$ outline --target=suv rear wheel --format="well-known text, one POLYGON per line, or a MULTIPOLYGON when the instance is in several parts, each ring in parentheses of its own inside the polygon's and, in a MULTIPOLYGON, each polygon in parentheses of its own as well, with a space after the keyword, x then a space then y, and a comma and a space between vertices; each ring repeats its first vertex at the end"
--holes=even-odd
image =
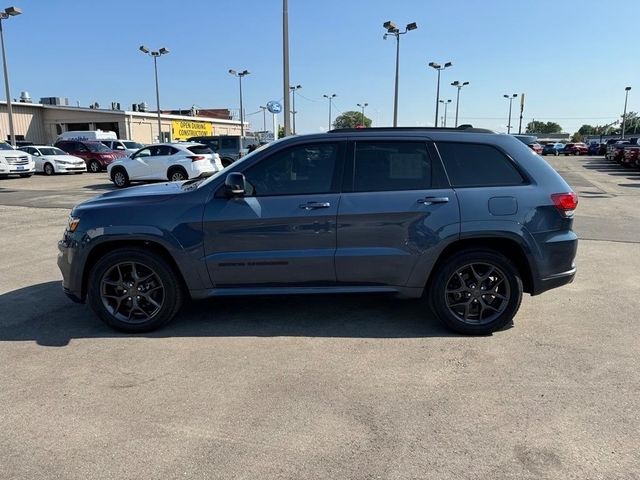
POLYGON ((89 278, 88 291, 89 303, 94 312, 106 323, 116 329, 128 332, 144 332, 153 330, 169 322, 179 310, 183 299, 183 292, 176 273, 166 261, 158 255, 135 248, 115 250, 102 257, 92 269, 89 278))
POLYGON ((168 180, 172 182, 176 181, 180 181, 187 180, 188 176, 186 172, 183 168, 179 167, 175 167, 171 169, 170 169, 168 173, 168 180))
POLYGON ((427 293, 433 310, 441 321, 456 332, 474 335, 485 335, 497 331, 512 321, 520 306, 523 290, 522 282, 519 271, 507 257, 495 251, 486 249, 472 249, 459 252, 451 256, 437 270, 427 293))

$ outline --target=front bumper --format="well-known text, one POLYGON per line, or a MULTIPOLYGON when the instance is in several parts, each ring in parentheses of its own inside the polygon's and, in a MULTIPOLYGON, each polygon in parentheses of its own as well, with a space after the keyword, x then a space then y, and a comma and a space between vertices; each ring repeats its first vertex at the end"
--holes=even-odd
POLYGON ((11 175, 34 173, 35 171, 35 163, 30 163, 32 164, 22 165, 0 164, 0 175, 13 174, 11 175))
POLYGON ((61 165, 57 164, 56 169, 57 173, 66 173, 85 172, 87 171, 86 164, 76 166, 72 165, 61 165))
POLYGON ((85 296, 82 287, 82 271, 77 270, 80 262, 74 261, 79 250, 75 246, 75 241, 66 231, 63 239, 58 242, 58 249, 57 264, 61 272, 63 278, 62 285, 64 293, 75 302, 80 303, 84 303, 85 296))

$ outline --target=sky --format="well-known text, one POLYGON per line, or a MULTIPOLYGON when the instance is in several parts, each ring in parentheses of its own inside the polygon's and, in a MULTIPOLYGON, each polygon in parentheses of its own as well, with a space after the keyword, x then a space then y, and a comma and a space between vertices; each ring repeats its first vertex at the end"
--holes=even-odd
MULTIPOLYGON (((368 103, 366 114, 376 126, 390 126, 393 118, 395 39, 383 40, 383 22, 390 20, 401 26, 414 21, 419 27, 400 38, 399 126, 432 126, 435 118, 436 72, 427 63, 452 61, 453 66, 441 73, 441 99, 453 99, 448 110, 448 126, 454 123, 456 89, 449 84, 455 80, 471 82, 461 91, 459 122, 506 132, 509 102, 502 95, 526 93, 523 123, 534 120, 559 122, 564 131, 573 132, 583 124, 610 124, 622 114, 626 86, 631 86, 628 111, 640 111, 640 62, 636 61, 639 31, 636 19, 640 18, 640 0, 456 0, 289 0, 290 84, 303 86, 296 97, 296 133, 314 133, 328 129, 328 103, 323 94, 335 94, 333 116, 348 110, 358 110, 357 103, 368 103)), ((153 60, 137 50, 143 44, 153 49, 167 47, 171 53, 158 59, 162 109, 217 108, 239 109, 238 80, 227 73, 230 68, 252 72, 243 81, 245 112, 253 130, 262 130, 263 118, 258 107, 270 100, 282 101, 282 0, 191 0, 183 2, 164 0, 15 0, 24 13, 3 22, 12 97, 17 98, 24 89, 37 101, 40 97, 67 96, 72 105, 86 106, 97 101, 103 108, 116 101, 126 108, 143 101, 155 109, 153 60)), ((512 124, 517 130, 519 103, 515 100, 512 124)))

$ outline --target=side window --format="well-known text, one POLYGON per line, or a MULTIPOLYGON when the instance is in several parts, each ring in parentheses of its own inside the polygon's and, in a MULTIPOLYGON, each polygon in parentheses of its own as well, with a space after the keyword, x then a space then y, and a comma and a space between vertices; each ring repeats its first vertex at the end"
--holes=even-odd
POLYGON ((510 160, 501 152, 493 146, 482 144, 439 142, 436 145, 442 159, 452 187, 500 186, 521 185, 526 181, 510 160))
POLYGON ((88 150, 86 146, 78 142, 73 142, 71 146, 71 147, 74 151, 83 152, 87 152, 88 150))
POLYGON ((338 162, 338 153, 339 145, 335 143, 319 143, 315 144, 298 145, 276 153, 264 159, 244 172, 247 180, 250 185, 249 192, 256 196, 287 195, 298 195, 320 193, 326 193, 334 191, 334 175, 338 162))
POLYGON ((235 149, 237 150, 239 148, 237 139, 232 137, 224 137, 224 136, 220 138, 220 148, 225 149, 235 149))
POLYGON ((354 178, 354 191, 358 192, 375 191, 383 191, 419 190, 431 188, 431 162, 427 152, 426 143, 422 142, 410 142, 378 141, 376 142, 357 142, 355 151, 354 178))
POLYGON ((173 148, 167 145, 161 145, 156 147, 152 147, 151 155, 154 156, 167 156, 171 155, 175 153, 173 148))
POLYGON ((147 157, 151 156, 151 148, 146 148, 139 150, 134 156, 134 158, 138 158, 147 157))

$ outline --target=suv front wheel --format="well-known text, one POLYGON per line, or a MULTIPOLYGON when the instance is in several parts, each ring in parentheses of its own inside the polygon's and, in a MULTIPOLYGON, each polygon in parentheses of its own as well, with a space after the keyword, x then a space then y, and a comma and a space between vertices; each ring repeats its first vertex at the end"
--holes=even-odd
POLYGON ((89 303, 94 312, 106 323, 116 329, 127 332, 146 332, 156 329, 170 321, 178 311, 182 303, 183 293, 176 273, 166 261, 159 255, 135 248, 128 248, 113 251, 103 256, 92 269, 89 278, 88 291, 89 303))
POLYGON ((507 257, 493 250, 482 249, 460 251, 447 259, 437 270, 427 293, 433 310, 441 321, 454 330, 462 334, 487 335, 500 329, 512 321, 518 310, 522 299, 523 287, 519 271, 507 257))

